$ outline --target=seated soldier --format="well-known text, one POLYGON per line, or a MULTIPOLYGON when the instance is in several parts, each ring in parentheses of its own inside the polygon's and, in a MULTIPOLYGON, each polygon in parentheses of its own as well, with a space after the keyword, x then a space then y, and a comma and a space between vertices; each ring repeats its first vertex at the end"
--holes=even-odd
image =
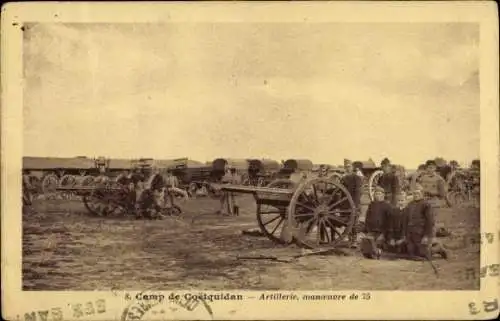
POLYGON ((417 184, 414 189, 413 194, 413 200, 407 205, 408 221, 406 231, 406 250, 411 259, 421 260, 426 258, 430 258, 433 254, 438 254, 447 259, 447 254, 441 244, 434 239, 435 225, 434 209, 432 207, 429 202, 424 199, 422 186, 417 184))
POLYGON ((406 205, 406 193, 400 192, 396 197, 396 201, 397 205, 392 210, 389 216, 387 227, 387 235, 388 243, 390 251, 398 253, 402 253, 404 249, 403 247, 405 242, 406 236, 406 230, 408 222, 408 215, 406 205))
POLYGON ((375 200, 369 204, 366 214, 364 232, 367 235, 362 239, 361 248, 363 256, 370 258, 379 258, 382 252, 382 248, 384 245, 386 238, 388 220, 392 210, 392 206, 384 200, 384 189, 378 186, 375 190, 374 196, 375 200))

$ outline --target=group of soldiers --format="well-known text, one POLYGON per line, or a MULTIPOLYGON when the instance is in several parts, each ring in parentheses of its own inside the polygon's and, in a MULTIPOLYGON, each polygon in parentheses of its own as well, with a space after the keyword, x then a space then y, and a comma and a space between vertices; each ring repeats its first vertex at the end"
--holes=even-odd
MULTIPOLYGON (((116 183, 126 194, 126 210, 131 213, 134 213, 137 219, 145 218, 152 219, 161 219, 165 217, 163 209, 174 206, 173 194, 169 192, 171 188, 176 188, 179 184, 177 177, 169 170, 165 173, 161 173, 159 168, 150 165, 146 165, 129 170, 125 170, 116 178, 116 183)), ((30 175, 29 171, 25 170, 22 177, 23 196, 23 212, 30 212, 34 189, 30 181, 30 175)), ((110 184, 111 180, 104 167, 99 167, 99 174, 94 180, 95 187, 104 187, 110 184)))
MULTIPOLYGON (((117 178, 116 183, 126 191, 128 202, 128 210, 134 212, 137 219, 147 218, 148 219, 162 219, 165 217, 163 209, 169 206, 172 207, 174 204, 173 196, 169 189, 178 187, 179 181, 169 168, 163 175, 157 167, 147 165, 136 168, 131 171, 126 170, 117 178)), ((102 180, 110 179, 103 173, 102 180)))
MULTIPOLYGON (((393 172, 391 162, 386 158, 382 161, 381 166, 384 172, 380 178, 374 192, 374 199, 368 206, 362 231, 357 228, 361 225, 357 223, 350 236, 350 243, 353 248, 360 248, 363 255, 368 258, 379 258, 384 251, 395 253, 414 259, 428 258, 437 253, 446 259, 447 254, 443 247, 435 239, 435 208, 431 201, 436 198, 443 197, 445 183, 443 179, 436 171, 436 164, 434 160, 427 161, 425 165, 425 171, 420 178, 420 182, 411 187, 410 191, 404 192, 397 174, 393 172), (358 245, 358 232, 364 232, 364 236, 358 245)), ((362 192, 362 178, 354 172, 351 160, 345 160, 344 164, 346 173, 342 179, 342 183, 351 195, 357 210, 356 223, 359 219, 360 209, 360 200, 362 192)))

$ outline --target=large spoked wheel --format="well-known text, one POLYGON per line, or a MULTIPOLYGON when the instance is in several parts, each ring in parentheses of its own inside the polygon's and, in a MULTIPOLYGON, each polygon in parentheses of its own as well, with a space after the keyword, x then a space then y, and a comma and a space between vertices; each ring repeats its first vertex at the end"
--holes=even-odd
POLYGON ((73 175, 67 175, 69 174, 62 176, 59 182, 59 185, 62 187, 72 187, 76 185, 77 184, 77 180, 75 176, 73 175))
POLYGON ((83 186, 84 187, 92 186, 94 184, 94 180, 95 181, 93 176, 88 175, 83 177, 82 177, 80 181, 79 180, 79 185, 83 186))
POLYGON ((161 211, 163 215, 167 216, 176 217, 180 217, 182 214, 182 210, 179 206, 175 205, 174 205, 170 207, 161 208, 163 209, 161 211))
POLYGON ((374 195, 375 189, 378 185, 380 178, 383 174, 383 172, 382 170, 378 170, 374 172, 373 172, 368 181, 368 187, 370 200, 373 201, 374 199, 374 195))
POLYGON ((195 196, 197 191, 198 191, 199 188, 197 183, 193 182, 191 182, 188 186, 188 192, 191 196, 195 196))
POLYGON ((123 214, 127 213, 127 209, 115 199, 113 199, 117 196, 105 190, 95 189, 90 193, 83 196, 83 201, 86 208, 91 214, 102 217, 123 214))
POLYGON ((294 232, 295 242, 300 246, 308 248, 334 248, 347 237, 352 230, 355 223, 356 213, 355 205, 350 194, 343 185, 336 183, 329 179, 317 178, 302 183, 297 189, 293 195, 288 210, 288 225, 294 232))
MULTIPOLYGON (((271 240, 276 243, 284 243, 281 237, 281 233, 284 226, 285 226, 287 213, 287 204, 279 203, 273 205, 263 204, 257 204, 257 220, 260 230, 271 240)), ((296 188, 296 184, 292 181, 287 179, 278 179, 265 186, 270 188, 291 189, 296 188)))
POLYGON ((335 172, 329 176, 329 179, 335 183, 341 184, 340 183, 342 179, 342 175, 338 173, 335 172))
POLYGON ((48 174, 43 178, 42 183, 42 188, 43 194, 49 197, 54 196, 55 196, 57 186, 58 186, 59 181, 58 177, 54 174, 48 174))
POLYGON ((39 195, 43 192, 42 189, 42 182, 39 177, 32 175, 29 176, 29 181, 32 187, 33 188, 31 192, 32 192, 33 196, 37 197, 39 195))

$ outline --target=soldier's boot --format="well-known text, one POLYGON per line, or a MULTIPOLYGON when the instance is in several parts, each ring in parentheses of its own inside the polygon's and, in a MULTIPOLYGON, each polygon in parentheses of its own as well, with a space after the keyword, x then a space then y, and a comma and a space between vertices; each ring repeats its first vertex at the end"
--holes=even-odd
POLYGON ((366 258, 373 259, 380 257, 379 253, 378 253, 375 241, 373 237, 364 237, 361 241, 360 247, 362 255, 366 258))

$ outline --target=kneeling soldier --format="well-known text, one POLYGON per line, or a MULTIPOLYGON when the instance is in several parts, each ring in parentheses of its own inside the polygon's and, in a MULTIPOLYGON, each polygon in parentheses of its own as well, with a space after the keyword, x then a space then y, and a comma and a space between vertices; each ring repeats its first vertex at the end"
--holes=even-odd
POLYGON ((390 250, 397 253, 401 253, 404 252, 404 248, 406 237, 406 231, 408 223, 408 215, 406 205, 406 193, 400 192, 396 197, 396 207, 393 208, 390 214, 389 219, 387 226, 387 235, 389 247, 390 250))
POLYGON ((391 205, 385 201, 384 189, 378 186, 375 190, 374 196, 375 200, 369 204, 366 214, 365 225, 364 231, 366 235, 361 244, 361 250, 364 257, 371 258, 379 258, 382 252, 382 248, 386 240, 387 226, 392 209, 391 205))
POLYGON ((408 205, 408 224, 406 230, 406 239, 407 251, 410 258, 419 259, 427 258, 430 259, 433 254, 439 254, 445 259, 448 257, 446 252, 440 243, 434 240, 435 222, 435 218, 434 209, 429 202, 425 200, 422 186, 417 184, 413 192, 413 199, 408 205))

